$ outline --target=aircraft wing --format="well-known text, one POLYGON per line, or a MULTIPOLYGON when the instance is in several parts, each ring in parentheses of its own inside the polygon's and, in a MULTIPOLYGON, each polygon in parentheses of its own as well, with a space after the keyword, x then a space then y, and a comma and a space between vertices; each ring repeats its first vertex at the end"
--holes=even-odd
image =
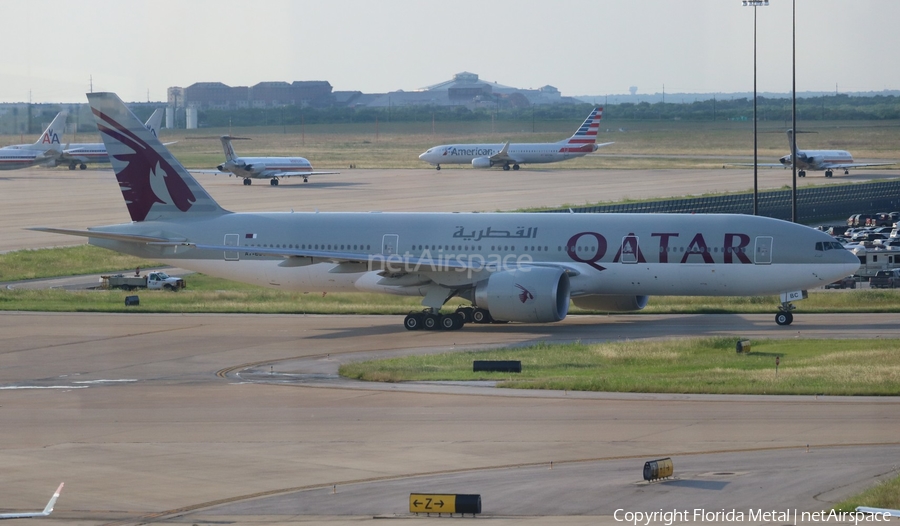
POLYGON ((216 170, 202 169, 189 169, 188 171, 192 173, 207 174, 212 174, 216 175, 221 174, 231 174, 232 172, 216 170))
MULTIPOLYGON (((761 167, 778 167, 783 168, 790 167, 790 165, 784 165, 780 163, 757 163, 756 166, 761 167)), ((751 167, 755 165, 752 163, 729 163, 728 166, 746 166, 751 167)))
POLYGON ((512 157, 508 154, 508 150, 510 145, 510 141, 507 141, 499 152, 491 156, 490 159, 493 163, 504 162, 519 162, 518 160, 512 157))
POLYGON ((859 506, 855 508, 855 511, 863 513, 872 514, 880 514, 889 516, 894 517, 900 517, 900 510, 881 508, 867 507, 859 506))
POLYGON ((78 230, 57 228, 45 227, 32 227, 27 230, 83 237, 89 237, 118 241, 142 243, 167 244, 181 244, 185 239, 175 239, 136 235, 94 231, 88 230, 78 230))
POLYGON ((8 513, 0 514, 0 519, 15 519, 26 518, 45 517, 50 515, 54 508, 56 502, 60 495, 65 483, 61 483, 43 510, 39 512, 8 513))
POLYGON ((285 177, 300 176, 304 177, 316 175, 338 174, 341 172, 300 172, 284 171, 282 172, 265 172, 265 175, 262 177, 285 177))
POLYGON ((863 167, 880 166, 885 166, 899 164, 895 162, 880 162, 878 163, 843 163, 845 164, 837 163, 830 163, 825 166, 825 168, 832 169, 843 169, 863 167))

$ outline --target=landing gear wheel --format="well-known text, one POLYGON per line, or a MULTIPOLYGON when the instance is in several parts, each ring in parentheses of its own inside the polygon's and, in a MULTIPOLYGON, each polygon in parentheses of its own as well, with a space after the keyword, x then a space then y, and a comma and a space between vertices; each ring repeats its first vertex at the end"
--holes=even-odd
POLYGON ((519 170, 520 166, 518 164, 514 164, 512 168, 514 169, 512 170, 519 170))
POLYGON ((462 315, 456 313, 451 314, 440 317, 440 326, 442 330, 457 330, 461 328, 464 323, 462 315))
POLYGON ((800 170, 798 173, 798 177, 806 177, 806 173, 805 170, 800 170))
POLYGON ((847 169, 844 170, 844 175, 849 175, 849 170, 847 169))
POLYGON ((441 169, 440 165, 436 165, 436 170, 438 171, 442 170, 441 169))
POLYGON ((79 165, 80 170, 85 170, 87 168, 86 164, 83 164, 83 163, 79 165))
POLYGON ((510 165, 508 164, 504 164, 503 166, 503 170, 505 171, 509 171, 510 169, 510 165))
POLYGON ((249 179, 244 179, 243 182, 244 185, 247 186, 251 185, 252 183, 253 182, 249 179))
POLYGON ((270 180, 270 185, 273 186, 278 186, 279 182, 278 179, 274 178, 270 180))
POLYGON ((834 175, 833 174, 832 170, 826 170, 825 172, 825 176, 826 178, 830 178, 834 175))
POLYGON ((308 183, 308 179, 306 178, 304 178, 303 181, 304 183, 308 183))
POLYGON ((425 330, 435 330, 439 328, 438 321, 439 321, 438 316, 434 314, 429 313, 424 315, 423 323, 422 324, 425 330))
POLYGON ((459 307, 456 312, 462 316, 465 323, 470 323, 474 322, 473 313, 474 309, 471 307, 459 307))
POLYGON ((416 313, 407 315, 404 320, 404 327, 408 330, 412 331, 421 329, 423 324, 423 320, 421 314, 416 313))
POLYGON ((784 311, 777 313, 775 319, 776 323, 780 326, 786 326, 791 324, 793 320, 793 316, 791 312, 784 311))
POLYGON ((74 170, 76 169, 76 165, 73 163, 68 165, 69 170, 74 170))
POLYGON ((491 316, 489 311, 481 308, 475 308, 472 313, 472 319, 474 323, 481 324, 491 323, 494 320, 491 316))

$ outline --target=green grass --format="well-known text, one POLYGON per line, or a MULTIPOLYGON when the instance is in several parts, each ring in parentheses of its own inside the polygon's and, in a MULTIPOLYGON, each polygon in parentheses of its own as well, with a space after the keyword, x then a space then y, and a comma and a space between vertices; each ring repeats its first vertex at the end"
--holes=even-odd
POLYGON ((529 347, 408 357, 343 365, 340 369, 340 375, 361 380, 393 382, 419 380, 444 381, 497 380, 499 387, 512 388, 620 392, 750 394, 896 395, 900 394, 900 342, 875 339, 843 340, 761 340, 752 342, 752 352, 745 355, 735 353, 735 344, 739 336, 728 337, 670 340, 644 340, 597 344, 539 344, 529 347), (472 360, 521 360, 522 374, 472 372, 472 360), (775 356, 780 356, 781 364, 776 375, 775 356))
POLYGON ((90 274, 127 269, 134 269, 139 266, 145 268, 158 265, 154 262, 122 254, 85 244, 71 247, 47 249, 23 250, 0 254, 0 281, 15 281, 29 279, 90 274))
POLYGON ((862 506, 892 509, 900 509, 900 475, 898 477, 884 481, 873 487, 866 490, 843 501, 834 507, 835 510, 853 512, 857 506, 862 506))

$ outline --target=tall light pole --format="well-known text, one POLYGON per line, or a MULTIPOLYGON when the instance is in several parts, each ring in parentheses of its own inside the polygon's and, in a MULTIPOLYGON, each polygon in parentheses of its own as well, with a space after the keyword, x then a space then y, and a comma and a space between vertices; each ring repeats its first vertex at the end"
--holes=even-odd
POLYGON ((798 222, 797 211, 797 166, 796 151, 797 153, 796 138, 797 133, 796 112, 796 0, 792 0, 792 142, 791 147, 792 163, 792 222, 798 222))
POLYGON ((753 216, 758 215, 758 163, 757 116, 757 17, 756 8, 760 6, 769 6, 769 0, 742 0, 743 6, 749 6, 753 7, 754 16, 753 35, 754 47, 753 58, 754 65, 753 70, 753 132, 754 154, 753 201, 753 216))

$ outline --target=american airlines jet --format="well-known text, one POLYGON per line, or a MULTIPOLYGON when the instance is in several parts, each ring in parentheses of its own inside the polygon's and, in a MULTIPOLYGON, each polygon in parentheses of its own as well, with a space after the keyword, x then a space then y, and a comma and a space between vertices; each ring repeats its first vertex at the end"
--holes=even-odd
POLYGON ((739 215, 635 214, 438 213, 234 213, 221 208, 161 143, 147 131, 114 93, 92 93, 87 95, 132 221, 84 230, 41 227, 33 230, 87 237, 90 244, 232 280, 285 290, 319 292, 358 291, 422 297, 423 310, 405 316, 405 329, 458 329, 468 322, 508 321, 530 323, 559 322, 566 317, 571 299, 577 306, 609 312, 643 309, 651 295, 733 296, 781 295, 776 324, 787 325, 793 321, 793 301, 804 298, 806 289, 818 287, 855 272, 860 261, 827 234, 808 227, 771 218, 739 215), (472 303, 448 314, 440 314, 441 307, 454 296, 472 303))
MULTIPOLYGON (((68 165, 70 170, 75 170, 77 166, 82 170, 86 169, 88 163, 110 163, 109 158, 104 144, 102 143, 82 143, 68 144, 56 161, 55 166, 68 165)), ((146 120, 145 126, 154 136, 158 137, 158 133, 161 126, 162 118, 165 111, 161 108, 157 108, 151 116, 146 120)))
MULTIPOLYGON (((844 175, 849 174, 849 168, 892 165, 897 163, 893 162, 871 163, 854 163, 852 156, 847 150, 798 150, 795 156, 788 154, 779 159, 780 165, 788 168, 792 168, 792 156, 797 158, 798 177, 806 177, 806 170, 825 171, 825 177, 833 177, 833 170, 844 169, 844 175)), ((788 129, 787 133, 790 149, 794 148, 793 131, 788 129)))
POLYGON ((612 142, 597 144, 596 140, 603 109, 599 107, 594 109, 572 137, 553 143, 460 144, 435 146, 422 153, 418 158, 435 166, 438 171, 442 164, 471 164, 476 168, 490 168, 496 166, 502 166, 504 170, 518 170, 521 164, 552 163, 580 157, 595 151, 600 147, 612 144, 612 142))
POLYGON ((206 170, 191 170, 197 173, 228 173, 237 177, 243 178, 243 185, 252 185, 252 178, 270 178, 270 185, 275 186, 279 185, 279 178, 297 176, 302 177, 304 182, 308 182, 308 177, 314 175, 335 174, 339 172, 318 172, 314 171, 309 161, 302 157, 239 157, 235 152, 231 143, 233 138, 229 136, 221 136, 221 140, 226 159, 224 163, 217 166, 218 172, 206 170))
POLYGON ((62 153, 61 143, 65 127, 67 116, 67 112, 59 112, 50 124, 44 131, 38 141, 32 144, 23 144, 7 146, 0 149, 0 170, 20 169, 54 162, 62 153))

